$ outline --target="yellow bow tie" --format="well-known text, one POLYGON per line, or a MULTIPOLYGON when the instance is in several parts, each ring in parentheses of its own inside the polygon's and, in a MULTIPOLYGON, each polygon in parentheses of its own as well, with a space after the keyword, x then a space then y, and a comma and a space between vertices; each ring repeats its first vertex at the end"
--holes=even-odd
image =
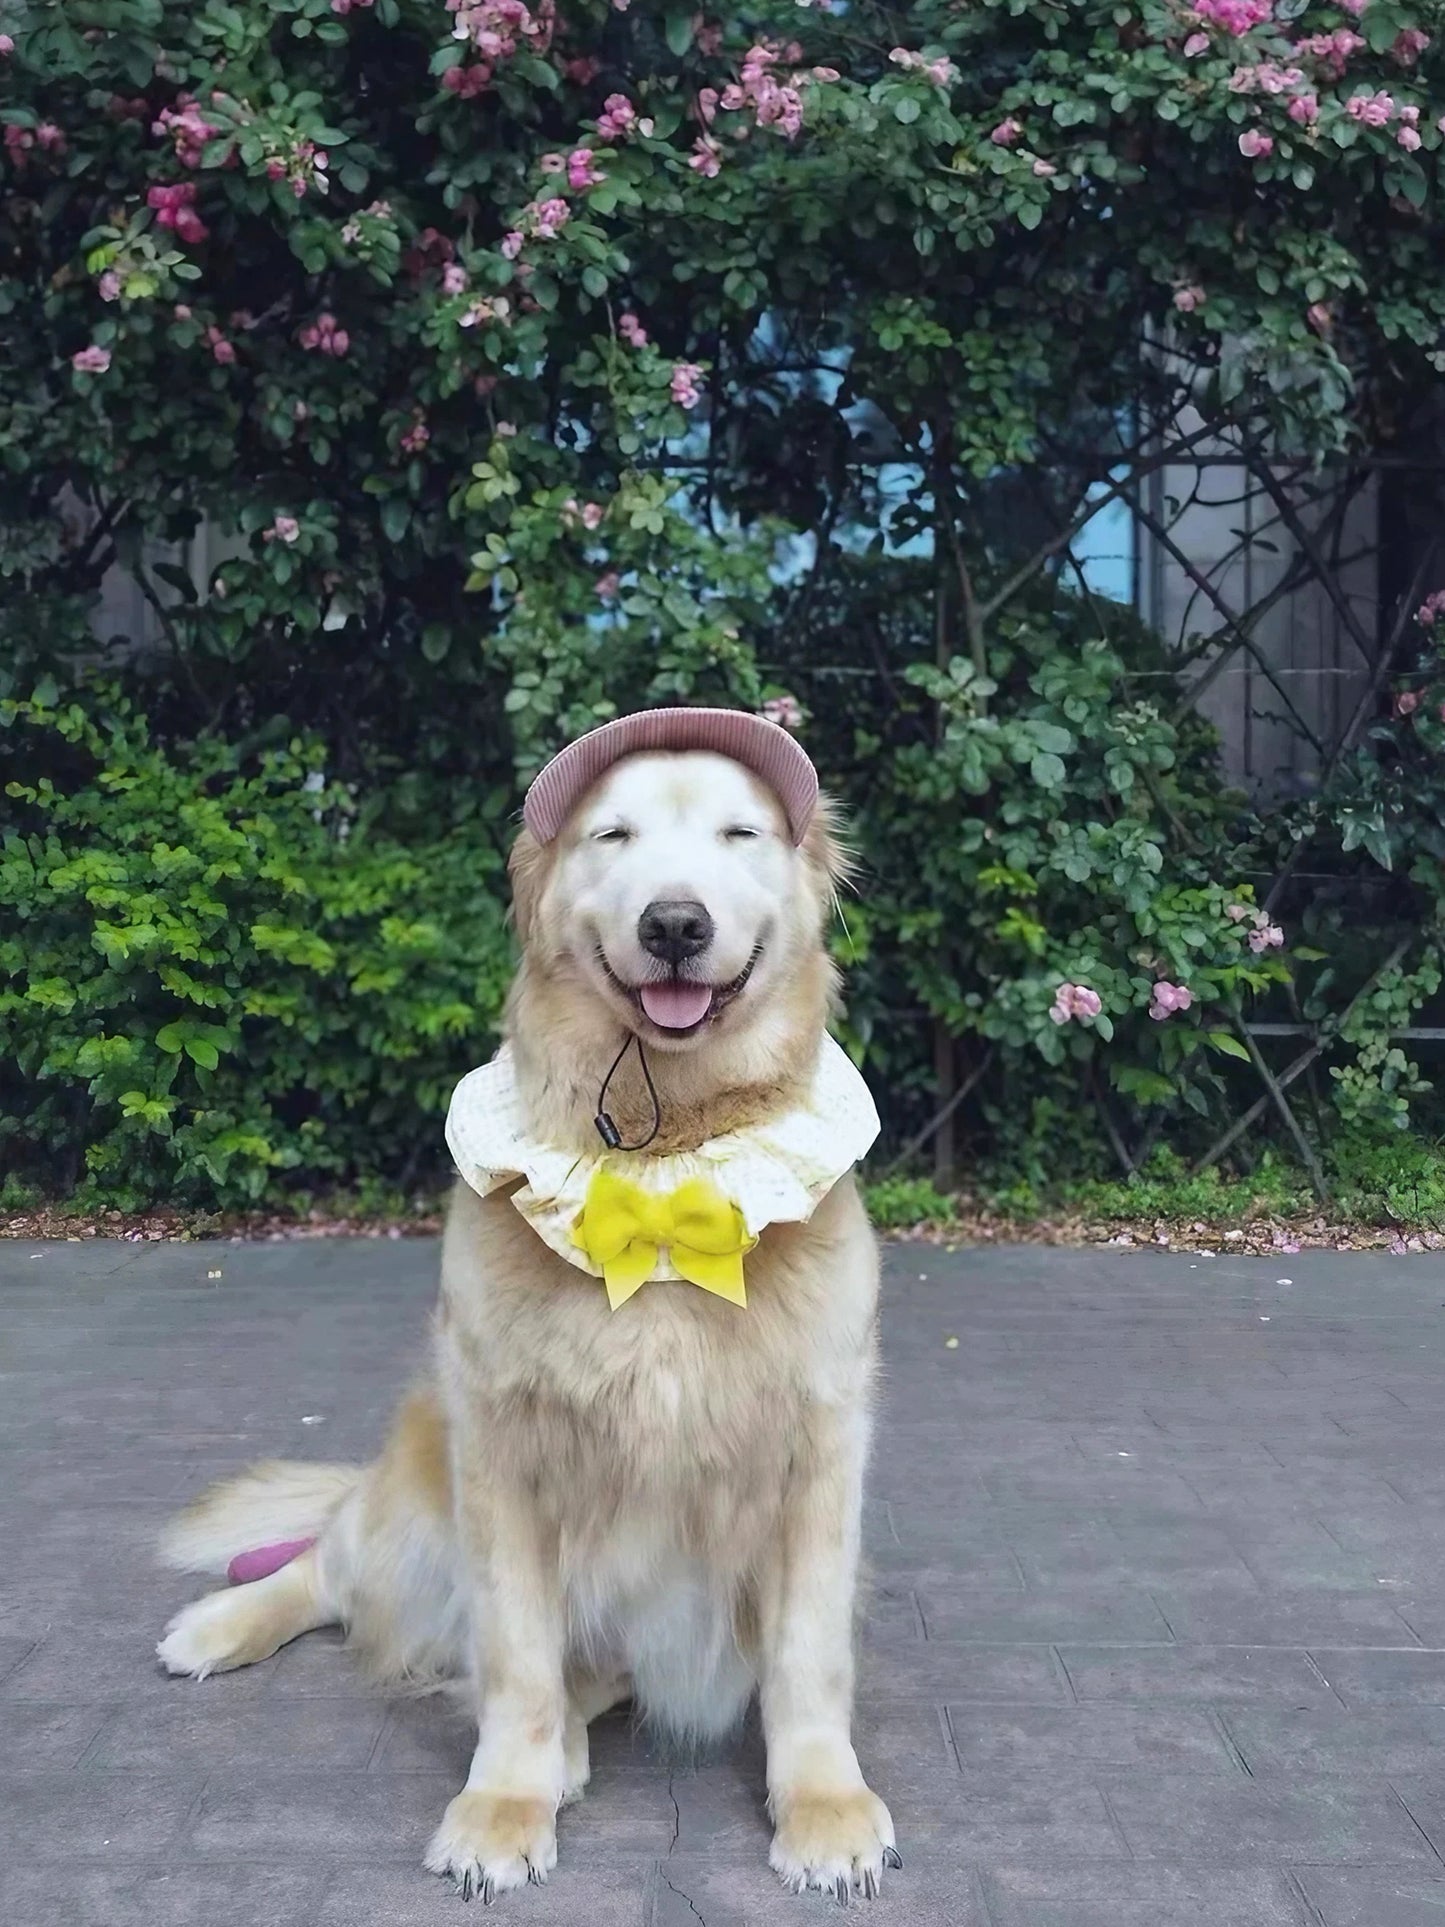
POLYGON ((611 1309, 619 1308, 652 1276, 662 1247, 666 1247, 673 1267, 682 1278, 743 1308, 746 1304, 741 1256, 754 1245, 738 1208, 704 1177, 689 1179, 669 1194, 654 1193, 628 1181, 603 1167, 594 1174, 572 1234, 573 1240, 602 1271, 611 1309))

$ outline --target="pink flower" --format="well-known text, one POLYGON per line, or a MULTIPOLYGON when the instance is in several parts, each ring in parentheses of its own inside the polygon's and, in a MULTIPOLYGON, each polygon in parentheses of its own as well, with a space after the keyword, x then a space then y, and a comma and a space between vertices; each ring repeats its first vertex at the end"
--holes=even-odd
POLYGON ((647 345, 648 335, 636 314, 629 311, 620 316, 617 324, 618 332, 629 345, 639 349, 647 345))
POLYGON ((1340 28, 1329 34, 1319 34, 1303 37, 1296 42, 1296 52, 1318 59, 1329 78, 1338 79, 1343 76, 1349 58, 1365 46, 1364 38, 1350 29, 1340 28))
POLYGON ((1284 933, 1281 927, 1271 922, 1263 912, 1256 912, 1256 927, 1250 934, 1248 939, 1249 947, 1254 954, 1262 954, 1266 949, 1283 946, 1284 941, 1284 933))
POLYGON ((315 322, 304 327, 298 332, 298 341, 305 350, 320 352, 338 359, 345 356, 349 348, 349 333, 337 325, 335 317, 328 312, 324 312, 317 317, 315 322))
POLYGON ((551 175, 560 175, 567 171, 567 162, 564 156, 558 153, 552 153, 542 157, 539 163, 540 172, 551 175))
POLYGON ((581 511, 581 518, 584 528, 590 531, 595 531, 600 525, 605 517, 606 511, 604 505, 592 502, 583 505, 581 511))
POLYGON ((1047 178, 1055 176, 1058 170, 1055 165, 1040 157, 1035 157, 1032 166, 1033 175, 1040 178, 1047 178))
POLYGON ((1193 995, 1187 986, 1178 985, 1162 980, 1153 985, 1149 1014, 1154 1021, 1163 1021, 1175 1013, 1190 1010, 1194 1001, 1193 995))
POLYGON ((1221 27, 1225 32, 1237 38, 1271 17, 1272 7, 1271 0, 1196 0, 1192 10, 1200 18, 1221 27))
POLYGON ((1430 35, 1416 26, 1401 30, 1390 50, 1395 59, 1404 67, 1412 67, 1417 64, 1419 57, 1430 45, 1430 35))
POLYGON ((626 95, 615 93, 606 98, 604 110, 597 123, 597 133, 604 142, 611 144, 623 139, 635 126, 637 119, 636 108, 626 95))
POLYGON ((121 282, 119 274, 114 270, 107 270, 99 276, 98 291, 103 301, 112 302, 119 298, 121 291, 121 282))
POLYGON ((214 361, 221 365, 234 364, 237 358, 235 348, 218 327, 212 325, 206 329, 204 338, 211 351, 214 361))
POLYGON ((990 132, 989 139, 994 144, 1005 147, 1011 147, 1017 143, 1024 131, 1022 124, 1016 117, 1009 116, 996 125, 990 132))
POLYGON ((454 296, 464 292, 468 284, 468 278, 465 270, 460 265, 453 263, 444 268, 442 276, 442 288, 446 294, 454 296))
POLYGON ((444 89, 462 99, 473 98, 485 91, 492 79, 494 69, 490 64, 484 62, 468 66, 461 65, 450 68, 442 75, 441 84, 444 89))
POLYGON ((298 539, 301 532, 299 522, 291 516, 278 514, 269 528, 263 532, 263 540, 268 541, 276 540, 288 545, 294 544, 298 539))
POLYGON ((1313 92, 1306 92, 1298 95, 1292 100, 1287 110, 1289 118, 1298 125, 1313 125, 1319 118, 1319 104, 1317 95, 1313 92))
POLYGON ((1372 95, 1361 93, 1351 96, 1345 103, 1347 113, 1351 118, 1364 125, 1376 127, 1387 125, 1395 113, 1395 103, 1392 96, 1382 90, 1372 95))
POLYGON ((515 260, 522 250, 524 243, 524 235, 519 231, 513 230, 505 235, 500 245, 500 251, 503 257, 508 260, 515 260))
POLYGON ((1403 719, 1415 712, 1421 701, 1420 693, 1412 690, 1398 692, 1393 707, 1393 714, 1396 719, 1403 719))
POLYGON ((616 571, 609 571, 597 579, 594 585, 595 592, 601 601, 608 602, 616 598, 620 589, 620 577, 616 571))
POLYGON ((1225 914, 1229 921, 1237 924, 1246 920, 1256 913, 1247 904, 1233 903, 1226 907, 1225 914))
POLYGON ((1176 288, 1173 298, 1173 304, 1178 311, 1186 313, 1192 312, 1206 302, 1207 296, 1205 289, 1197 285, 1189 285, 1176 288))
POLYGON ((1238 144, 1241 154, 1248 158, 1263 158, 1272 153, 1274 145, 1273 138, 1256 128, 1249 128, 1239 136, 1238 144))
POLYGON ((1333 328, 1333 314, 1329 304, 1321 302, 1310 304, 1306 312, 1307 323, 1322 336, 1328 336, 1333 328))
POLYGON ((429 442, 430 432, 420 412, 417 411, 413 423, 400 437, 400 448, 409 454, 419 453, 429 442))
POLYGON ((795 730, 801 727, 804 719, 802 708, 796 697, 789 693, 765 701, 760 712, 766 719, 787 729, 795 730))
POLYGON ((1397 143, 1405 150, 1411 152, 1418 150, 1423 142, 1421 136, 1416 128, 1409 125, 1404 125, 1397 130, 1396 137, 1397 143))
POLYGON ((1428 626, 1445 612, 1445 589, 1431 594, 1416 612, 1415 621, 1422 626, 1428 626))
POLYGON ((670 381, 670 390, 673 401, 682 408, 689 410, 697 405, 702 396, 698 384, 704 371, 697 365, 681 362, 674 366, 670 381))
POLYGON ((1102 1003, 1097 993, 1086 986, 1065 982, 1058 987, 1049 1015, 1054 1024, 1061 1025, 1071 1020, 1085 1021, 1098 1016, 1102 1009, 1102 1003))
POLYGON ((176 304, 173 311, 175 320, 185 322, 191 320, 193 311, 188 304, 176 304))
POLYGON ((511 439, 516 437, 518 433, 517 425, 509 420, 501 420, 496 423, 495 432, 496 436, 501 439, 511 439))
POLYGON ((1185 58, 1194 59, 1207 52, 1211 44, 1209 36, 1201 32, 1195 32, 1184 41, 1183 52, 1185 58))
POLYGON ((721 169, 720 149, 716 141, 703 135, 696 140, 688 164, 689 168, 703 177, 710 179, 717 177, 721 169))
POLYGON ((12 36, 8 34, 0 34, 0 57, 6 57, 14 53, 16 43, 12 36))
POLYGON ((110 350, 101 346, 93 344, 72 355, 71 360, 73 368, 78 372, 90 374, 101 374, 107 371, 112 359, 110 350))
POLYGON ((565 200, 553 198, 539 204, 533 204, 528 211, 534 220, 536 232, 540 238, 554 239, 570 218, 571 211, 565 200))
POLYGON ((580 86, 589 86, 601 70, 601 62, 593 57, 587 56, 572 59, 566 63, 563 70, 567 79, 580 86))
POLYGON ((1356 17, 1360 17, 1366 11, 1371 0, 1340 0, 1340 4, 1349 12, 1356 17))

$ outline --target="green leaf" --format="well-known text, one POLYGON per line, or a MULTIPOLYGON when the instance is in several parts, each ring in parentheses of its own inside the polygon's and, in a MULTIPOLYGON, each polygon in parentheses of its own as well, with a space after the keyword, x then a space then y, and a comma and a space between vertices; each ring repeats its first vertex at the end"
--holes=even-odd
POLYGON ((172 1054, 179 1054, 183 1047, 185 1039, 184 1025, 176 1021, 163 1027, 155 1036, 156 1045, 163 1051, 172 1054))
POLYGON ((1048 752, 1041 752, 1033 756, 1030 763, 1030 774, 1034 783, 1044 789, 1058 789, 1066 778, 1066 768, 1059 756, 1048 752))
POLYGON ((405 500, 398 496, 390 496, 382 503, 380 518, 383 531, 389 541, 399 543, 407 533, 411 520, 411 508, 405 500))
POLYGON ((919 101, 910 95, 903 95, 894 102, 892 111, 896 120, 905 125, 915 122, 920 118, 921 108, 919 101))
POLYGON ((219 1063, 219 1053, 215 1045, 205 1039, 192 1037, 186 1040, 184 1048, 187 1055, 202 1068, 215 1071, 219 1063))
POLYGON ((584 290, 595 298, 602 298, 606 293, 609 285, 607 276, 596 266, 588 266, 583 272, 581 279, 584 290))
POLYGON ((1211 1047, 1225 1055, 1247 1062, 1252 1061, 1248 1050, 1244 1044, 1229 1031, 1213 1030, 1206 1033, 1207 1041, 1211 1047))
POLYGON ((668 11, 665 26, 665 36, 668 47, 674 55, 680 58, 686 55, 693 43, 695 13, 692 7, 674 8, 668 11))

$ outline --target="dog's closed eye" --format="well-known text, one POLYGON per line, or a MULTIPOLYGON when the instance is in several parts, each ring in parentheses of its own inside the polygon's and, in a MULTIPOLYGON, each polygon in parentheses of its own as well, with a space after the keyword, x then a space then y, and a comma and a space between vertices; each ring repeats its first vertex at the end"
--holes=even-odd
POLYGON ((632 839, 633 831, 625 825, 614 825, 595 832, 592 840, 599 843, 612 844, 624 843, 632 839))
POLYGON ((750 840, 757 839, 761 833, 756 827, 743 825, 729 826, 723 833, 726 840, 750 840))

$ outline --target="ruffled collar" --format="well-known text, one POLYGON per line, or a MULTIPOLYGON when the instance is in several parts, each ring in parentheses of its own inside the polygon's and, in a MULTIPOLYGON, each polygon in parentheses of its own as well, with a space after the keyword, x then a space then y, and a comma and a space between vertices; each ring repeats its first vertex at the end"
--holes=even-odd
POLYGON ((463 1078, 453 1094, 446 1124, 446 1140, 461 1177, 482 1196, 521 1177, 511 1201, 545 1242, 567 1262, 605 1281, 615 1308, 647 1281, 687 1279, 742 1304, 742 1258, 767 1225, 806 1221, 836 1182, 869 1150, 881 1128, 872 1098, 860 1074, 836 1042, 825 1036, 807 1093, 801 1102, 773 1119, 719 1135, 692 1152, 655 1155, 598 1148, 595 1153, 556 1148, 527 1133, 510 1047, 463 1078), (737 1235, 719 1266, 720 1212, 725 1205, 735 1212, 737 1235), (703 1226, 695 1239, 682 1221, 703 1226), (702 1205, 713 1202, 712 1223, 702 1205))

